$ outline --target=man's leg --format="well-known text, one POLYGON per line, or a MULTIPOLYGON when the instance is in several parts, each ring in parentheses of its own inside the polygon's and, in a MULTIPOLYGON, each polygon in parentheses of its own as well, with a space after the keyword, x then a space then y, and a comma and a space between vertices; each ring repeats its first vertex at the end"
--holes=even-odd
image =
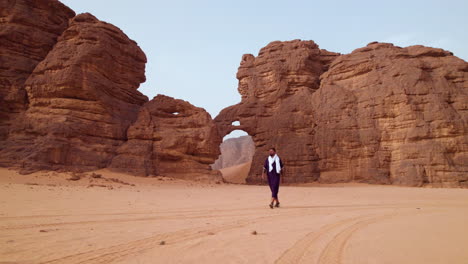
POLYGON ((279 207, 279 201, 278 196, 280 181, 279 175, 277 175, 275 182, 275 187, 274 185, 275 191, 275 197, 276 205, 274 206, 279 207))
POLYGON ((267 173, 267 179, 272 195, 271 201, 269 205, 272 210, 273 208, 275 199, 274 194, 274 181, 269 173, 267 173))

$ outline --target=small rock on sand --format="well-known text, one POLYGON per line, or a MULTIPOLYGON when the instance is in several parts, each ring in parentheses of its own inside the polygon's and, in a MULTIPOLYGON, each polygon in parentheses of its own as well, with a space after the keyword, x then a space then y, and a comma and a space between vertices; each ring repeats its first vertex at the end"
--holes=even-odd
POLYGON ((78 175, 75 174, 73 175, 66 180, 74 181, 77 181, 81 179, 82 178, 78 175))

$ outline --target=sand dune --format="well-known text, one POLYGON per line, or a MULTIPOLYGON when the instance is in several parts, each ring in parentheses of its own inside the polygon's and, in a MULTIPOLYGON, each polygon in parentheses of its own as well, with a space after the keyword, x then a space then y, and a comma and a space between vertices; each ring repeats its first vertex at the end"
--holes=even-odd
POLYGON ((360 263, 468 263, 468 227, 468 191, 463 189, 433 189, 362 185, 358 184, 320 187, 314 186, 284 186, 279 190, 283 208, 271 210, 267 207, 269 192, 266 186, 195 183, 165 178, 136 178, 103 170, 99 179, 85 175, 78 181, 65 180, 71 175, 52 173, 38 173, 31 175, 19 175, 12 171, 0 168, 0 262, 7 263, 360 263))
POLYGON ((223 141, 220 146, 221 154, 212 166, 213 169, 217 170, 237 165, 251 161, 255 151, 255 145, 253 141, 251 136, 242 136, 234 138, 229 138, 223 141))
POLYGON ((248 175, 252 162, 253 161, 251 161, 237 165, 221 169, 220 170, 222 174, 225 181, 229 183, 233 183, 244 184, 246 183, 246 179, 248 175))

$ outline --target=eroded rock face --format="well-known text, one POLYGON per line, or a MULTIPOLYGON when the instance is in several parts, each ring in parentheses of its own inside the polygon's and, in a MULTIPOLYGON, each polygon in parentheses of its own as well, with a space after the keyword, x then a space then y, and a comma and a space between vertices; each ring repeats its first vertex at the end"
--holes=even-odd
POLYGON ((415 186, 427 184, 450 187, 467 186, 468 170, 468 63, 454 56, 449 52, 439 49, 417 46, 402 48, 383 43, 371 43, 366 47, 356 50, 350 54, 338 57, 331 65, 329 70, 321 76, 321 86, 313 96, 311 104, 314 108, 313 119, 315 123, 314 147, 319 157, 320 182, 338 182, 357 181, 415 186))
POLYGON ((0 77, 1 112, 0 117, 0 166, 21 168, 22 174, 40 170, 62 170, 83 171, 107 167, 140 175, 163 175, 191 179, 223 180, 220 173, 211 171, 210 166, 218 156, 221 139, 210 115, 205 111, 186 102, 159 95, 151 102, 136 89, 144 80, 146 58, 142 50, 119 29, 113 25, 100 21, 90 14, 82 14, 75 16, 74 12, 55 0, 23 1, 4 1, 0 3, 2 41, 0 45, 2 67, 0 77))
POLYGON ((185 101, 162 95, 158 95, 140 109, 137 120, 128 130, 128 141, 117 150, 118 154, 112 161, 110 168, 116 170, 143 176, 157 175, 196 180, 202 179, 213 180, 222 180, 221 173, 211 170, 210 166, 217 158, 219 154, 219 145, 221 141, 215 124, 210 115, 202 108, 196 107, 185 101))
POLYGON ((312 41, 304 41, 296 40, 283 42, 273 42, 261 49, 257 58, 250 54, 243 56, 237 75, 239 82, 238 90, 242 97, 242 101, 238 104, 224 109, 215 119, 222 136, 236 129, 244 130, 252 136, 256 148, 247 183, 261 183, 261 169, 269 147, 275 147, 282 158, 288 166, 284 179, 287 182, 307 182, 317 180, 319 176, 318 163, 318 157, 313 146, 313 140, 314 126, 312 116, 311 96, 320 86, 320 75, 326 71, 330 63, 338 54, 322 50, 312 41), (232 126, 233 121, 240 121, 240 126, 232 126))
POLYGON ((28 101, 24 84, 26 80, 40 61, 45 58, 57 41, 57 39, 68 26, 68 20, 76 15, 71 9, 57 1, 41 0, 4 0, 0 2, 0 141, 5 140, 9 132, 9 128, 16 118, 18 114, 26 109, 28 101))
POLYGON ((319 49, 313 42, 302 41, 272 42, 260 51, 259 56, 244 55, 238 73, 239 91, 242 96, 241 103, 224 109, 215 119, 222 136, 237 128, 247 131, 254 139, 256 150, 247 183, 258 183, 262 165, 268 148, 275 146, 286 165, 285 182, 303 182, 318 181, 326 183, 358 181, 360 182, 414 186, 428 185, 450 187, 468 187, 468 63, 443 50, 419 46, 403 48, 383 43, 372 43, 349 54, 340 56, 319 49), (232 121, 240 121, 239 128, 232 125, 232 121))
POLYGON ((242 136, 235 138, 230 138, 223 141, 220 147, 221 154, 212 166, 213 170, 218 170, 224 168, 245 163, 251 161, 255 151, 255 146, 251 137, 249 136, 242 136))
POLYGON ((81 14, 72 19, 68 27, 62 34, 53 48, 36 67, 25 83, 29 103, 29 107, 11 128, 7 143, 0 153, 0 162, 4 165, 21 165, 26 170, 67 168, 72 169, 92 169, 106 167, 114 156, 116 150, 126 139, 126 131, 130 124, 134 122, 140 106, 147 102, 147 97, 137 91, 138 85, 146 79, 144 74, 146 57, 137 44, 116 27, 98 20, 90 14, 81 14))
POLYGON ((42 169, 89 170, 106 167, 139 175, 160 175, 191 179, 221 179, 219 172, 209 170, 211 165, 217 158, 222 137, 235 129, 243 130, 253 137, 255 152, 247 183, 260 183, 261 168, 269 147, 276 147, 286 166, 284 182, 346 182, 353 181, 414 186, 468 187, 468 63, 443 50, 419 46, 403 48, 383 43, 372 43, 347 55, 341 55, 321 49, 312 41, 272 42, 260 51, 258 56, 244 55, 237 75, 242 102, 225 109, 213 121, 207 112, 184 101, 158 95, 151 102, 136 89, 144 79, 146 57, 137 44, 116 27, 87 14, 75 16, 74 12, 56 0, 7 0, 0 3, 0 166, 23 168, 23 173, 42 169), (240 126, 232 125, 239 120, 240 126))

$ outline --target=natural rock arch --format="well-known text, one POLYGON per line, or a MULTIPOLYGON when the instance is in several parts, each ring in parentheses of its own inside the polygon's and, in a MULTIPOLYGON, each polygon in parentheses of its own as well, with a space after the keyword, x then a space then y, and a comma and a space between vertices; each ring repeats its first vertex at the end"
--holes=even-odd
POLYGON ((252 136, 256 148, 248 178, 246 183, 255 184, 261 183, 261 167, 266 156, 267 150, 271 147, 275 147, 287 166, 286 174, 284 176, 284 182, 308 182, 317 180, 319 175, 317 158, 312 147, 312 136, 313 131, 312 114, 310 104, 311 96, 319 87, 319 78, 322 73, 327 70, 329 64, 338 54, 319 49, 313 41, 306 41, 295 40, 284 42, 273 42, 261 49, 257 58, 250 54, 243 56, 237 75, 239 82, 238 90, 242 97, 242 101, 238 104, 224 109, 215 119, 220 135, 223 136, 235 129, 242 129, 252 136), (232 126, 233 121, 241 121, 239 126, 232 126))
POLYGON ((247 183, 260 183, 261 165, 269 147, 275 146, 286 165, 285 182, 305 182, 318 181, 326 183, 358 181, 372 183, 418 186, 468 187, 468 107, 468 63, 441 49, 418 46, 402 48, 386 43, 374 42, 347 55, 341 55, 320 49, 313 41, 295 41, 273 42, 261 49, 257 57, 249 54, 243 56, 237 75, 239 82, 238 90, 242 97, 241 103, 223 109, 215 119, 221 137, 236 128, 246 130, 253 138, 256 149, 247 183), (232 121, 240 120, 240 126, 232 127, 232 121))
POLYGON ((344 182, 355 181, 416 186, 468 187, 468 63, 445 50, 420 46, 398 47, 388 43, 373 42, 346 55, 342 55, 321 49, 312 41, 275 41, 262 48, 257 56, 247 54, 243 56, 237 75, 242 102, 225 109, 213 120, 205 110, 173 98, 159 96, 150 101, 136 89, 145 79, 144 72, 146 57, 141 49, 119 29, 88 14, 75 15, 73 11, 56 1, 48 0, 29 1, 20 0, 6 2, 7 18, 3 24, 5 41, 0 43, 0 49, 6 56, 6 69, 0 77, 0 166, 21 168, 23 173, 41 170, 90 170, 109 167, 146 175, 166 175, 177 174, 181 177, 195 178, 205 177, 219 179, 219 174, 209 168, 218 155, 223 136, 235 129, 242 129, 252 136, 256 148, 247 183, 260 183, 261 166, 269 147, 276 147, 286 166, 285 182, 344 182), (17 43, 17 32, 29 36, 31 41, 17 43))

